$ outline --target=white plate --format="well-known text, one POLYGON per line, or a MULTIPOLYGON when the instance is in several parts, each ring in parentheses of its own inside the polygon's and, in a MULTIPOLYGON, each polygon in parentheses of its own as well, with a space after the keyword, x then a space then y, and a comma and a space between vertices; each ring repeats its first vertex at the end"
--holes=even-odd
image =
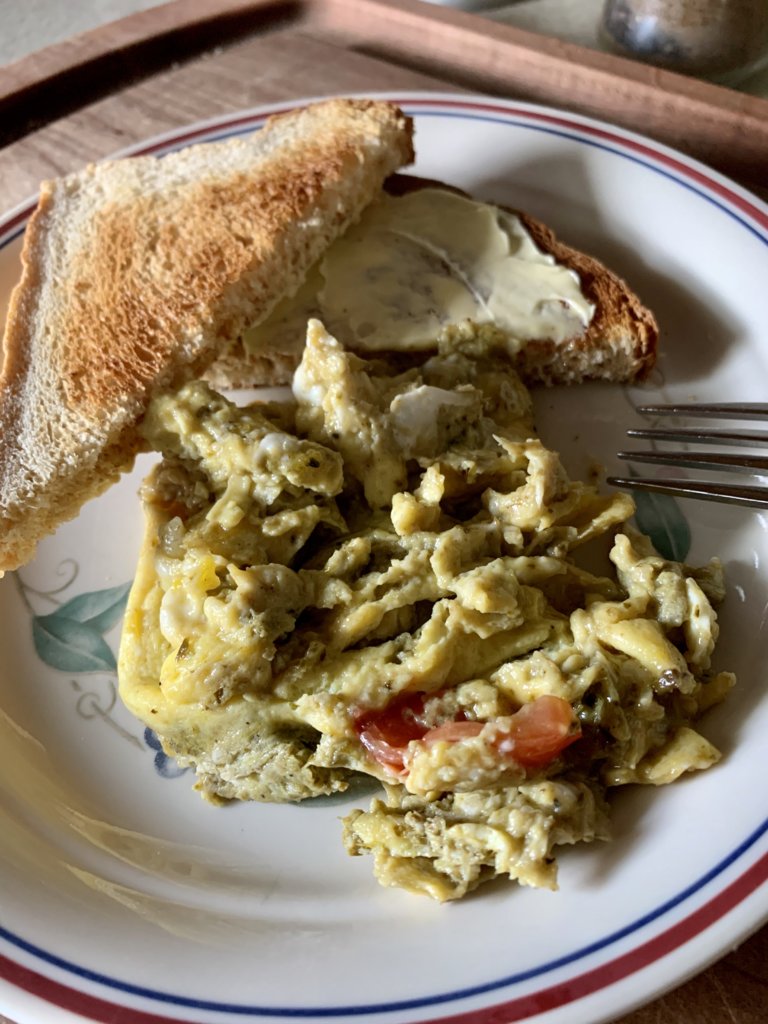
MULTIPOLYGON (((338 817, 364 798, 299 806, 240 805, 214 810, 192 792, 190 774, 179 775, 116 700, 111 655, 117 645, 120 588, 131 579, 141 528, 136 489, 146 463, 41 546, 35 563, 0 582, 0 888, 2 904, 0 1009, 21 1024, 40 1024, 87 1019, 137 1024, 275 1021, 382 1022, 596 1022, 612 1019, 700 969, 763 923, 768 911, 768 743, 768 701, 763 700, 768 540, 763 514, 689 502, 660 507, 675 543, 685 546, 686 519, 692 535, 691 562, 720 554, 729 575, 718 663, 739 673, 738 691, 709 717, 703 729, 725 752, 719 767, 665 789, 621 792, 614 802, 615 841, 563 852, 558 894, 496 883, 454 906, 377 887, 368 858, 348 859, 341 846, 338 817)), ((663 328, 663 356, 646 398, 764 400, 767 369, 768 210, 748 193, 687 158, 637 136, 575 115, 497 100, 433 95, 394 96, 417 119, 418 173, 452 182, 477 195, 525 208, 621 272, 656 311, 663 328)), ((596 386, 545 393, 538 398, 541 431, 578 472, 595 456, 620 469, 613 457, 640 393, 596 386)), ((266 113, 259 109, 165 136, 140 148, 156 152, 257 127, 266 113)), ((0 221, 0 293, 6 297, 16 275, 26 205, 0 221)))

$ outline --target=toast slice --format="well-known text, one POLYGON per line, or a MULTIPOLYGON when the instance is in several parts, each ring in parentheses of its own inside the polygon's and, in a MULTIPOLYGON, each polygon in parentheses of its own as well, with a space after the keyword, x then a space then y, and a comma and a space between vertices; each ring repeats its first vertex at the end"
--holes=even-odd
MULTIPOLYGON (((594 309, 587 325, 573 321, 574 330, 558 338, 509 336, 509 351, 514 365, 527 384, 569 384, 592 380, 623 382, 641 380, 654 365, 659 331, 654 317, 627 283, 597 260, 559 240, 550 228, 524 212, 498 207, 500 215, 516 217, 538 250, 577 277, 584 300, 594 309)), ((319 261, 295 299, 284 301, 264 323, 228 345, 206 375, 214 387, 244 387, 288 382, 302 355, 306 320, 313 315, 330 324, 349 348, 363 356, 388 350, 386 343, 375 343, 375 336, 344 335, 344 325, 334 321, 323 301, 328 261, 341 246, 347 246, 346 267, 367 260, 363 250, 369 236, 381 228, 374 204, 359 223, 319 261)), ((369 288, 385 257, 401 265, 400 275, 405 283, 442 271, 428 253, 423 266, 410 262, 412 254, 400 248, 388 253, 378 247, 358 280, 353 280, 349 290, 369 288)), ((384 185, 387 195, 399 198, 419 191, 426 200, 446 194, 468 200, 469 196, 444 183, 397 174, 384 185)), ((390 331, 389 338, 404 355, 435 344, 438 328, 424 334, 425 341, 415 340, 402 317, 400 322, 405 326, 402 343, 390 331)), ((409 231, 406 214, 402 214, 386 228, 409 231)), ((472 260, 473 252, 462 238, 464 263, 472 260)), ((447 209, 441 213, 443 221, 449 221, 454 211, 447 209)), ((442 261, 446 279, 450 274, 447 259, 442 261)), ((425 239, 424 253, 433 239, 425 239)))
POLYGON ((360 215, 392 172, 413 159, 411 122, 391 103, 334 99, 273 119, 249 138, 195 146, 162 158, 144 157, 98 164, 65 178, 44 183, 24 241, 22 277, 12 296, 5 334, 0 395, 0 572, 18 567, 32 556, 37 542, 128 469, 142 444, 136 426, 152 397, 202 373, 222 343, 266 316, 280 298, 296 290, 324 249, 360 215))

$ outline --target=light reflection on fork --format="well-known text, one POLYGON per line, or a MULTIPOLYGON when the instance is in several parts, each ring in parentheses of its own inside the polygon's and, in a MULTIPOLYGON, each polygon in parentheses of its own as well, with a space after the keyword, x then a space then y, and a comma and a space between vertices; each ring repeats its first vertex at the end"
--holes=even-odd
MULTIPOLYGON (((618 487, 723 502, 747 507, 768 508, 768 486, 667 478, 651 479, 632 476, 626 478, 609 476, 607 483, 618 487)), ((737 472, 768 478, 768 455, 662 450, 621 451, 617 453, 620 459, 636 463, 680 467, 699 470, 737 472)), ((716 445, 749 448, 768 446, 768 431, 739 429, 709 430, 703 427, 674 427, 669 429, 635 428, 627 430, 628 437, 665 443, 674 442, 689 445, 716 445)), ((643 415, 711 419, 768 421, 768 405, 756 403, 723 403, 719 404, 684 404, 641 406, 637 411, 643 415)))

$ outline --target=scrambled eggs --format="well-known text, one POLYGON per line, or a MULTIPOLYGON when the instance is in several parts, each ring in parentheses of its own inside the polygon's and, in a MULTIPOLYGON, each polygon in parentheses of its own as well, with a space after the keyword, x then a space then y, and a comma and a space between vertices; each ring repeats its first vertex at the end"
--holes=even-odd
POLYGON ((724 596, 719 563, 698 570, 663 559, 627 524, 634 511, 631 497, 569 480, 557 456, 535 436, 529 395, 497 347, 494 329, 465 325, 443 333, 438 353, 403 371, 388 361, 360 360, 313 319, 290 402, 238 407, 199 381, 153 403, 144 425, 146 437, 165 456, 143 488, 149 526, 124 629, 120 660, 121 697, 182 764, 195 766, 200 791, 209 799, 295 801, 344 789, 359 772, 382 781, 383 796, 345 818, 344 843, 351 854, 371 853, 378 880, 445 900, 459 897, 485 880, 501 874, 529 885, 556 886, 555 846, 608 836, 606 789, 629 783, 663 784, 717 761, 719 754, 691 723, 734 682, 730 674, 709 672, 718 627, 712 605, 724 596), (579 548, 601 537, 612 543, 604 576, 583 568, 579 548))

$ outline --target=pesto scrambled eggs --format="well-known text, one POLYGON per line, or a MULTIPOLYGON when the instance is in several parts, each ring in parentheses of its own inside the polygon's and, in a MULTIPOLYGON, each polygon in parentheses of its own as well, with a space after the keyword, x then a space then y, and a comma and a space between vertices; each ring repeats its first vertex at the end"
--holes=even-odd
POLYGON ((159 735, 167 752, 195 769, 201 794, 212 800, 296 801, 345 789, 360 772, 382 782, 382 795, 344 820, 344 843, 351 854, 371 853, 378 880, 448 901, 501 874, 529 885, 556 887, 555 847, 608 836, 606 789, 629 783, 663 784, 714 763, 720 755, 692 724, 701 712, 724 696, 734 678, 709 670, 718 628, 713 607, 724 595, 719 563, 698 570, 663 559, 630 525, 632 499, 569 480, 558 458, 535 435, 529 395, 497 346, 495 331, 466 325, 442 333, 438 352, 404 371, 388 360, 361 360, 312 320, 290 402, 238 407, 199 381, 153 403, 144 425, 145 436, 164 457, 143 487, 148 529, 123 631, 119 684, 126 705, 159 735), (604 575, 584 569, 579 549, 600 537, 611 541, 604 575))

